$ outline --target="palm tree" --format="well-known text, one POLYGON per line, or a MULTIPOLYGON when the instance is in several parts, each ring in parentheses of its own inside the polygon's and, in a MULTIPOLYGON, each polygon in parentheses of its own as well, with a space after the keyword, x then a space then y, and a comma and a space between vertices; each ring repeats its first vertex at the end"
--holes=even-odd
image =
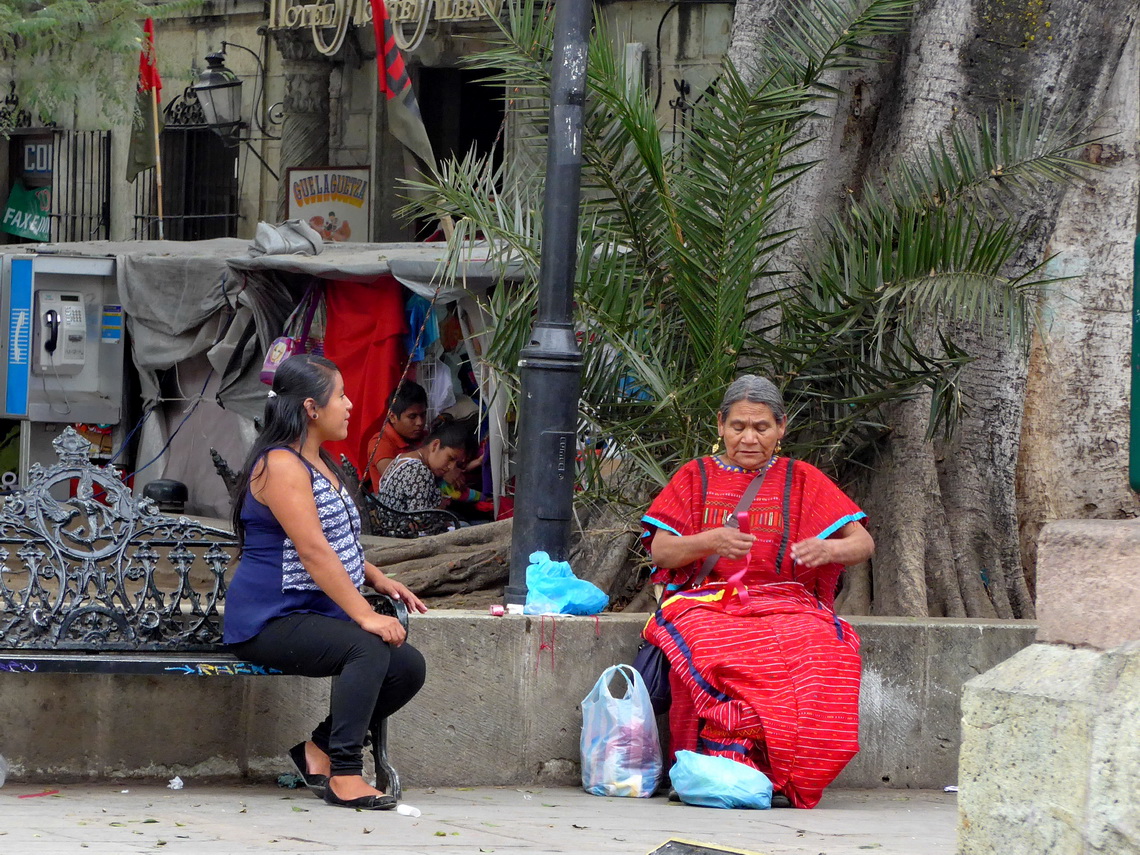
MULTIPOLYGON (((743 74, 730 63, 696 106, 677 145, 667 150, 651 101, 640 87, 632 86, 604 26, 598 26, 590 47, 589 92, 583 140, 583 196, 576 296, 585 362, 580 421, 594 453, 585 457, 584 484, 596 496, 636 503, 685 461, 714 447, 713 414, 726 384, 743 370, 769 376, 783 389, 792 416, 786 446, 842 478, 850 477, 885 430, 883 407, 924 387, 934 391, 934 424, 951 431, 961 407, 954 375, 970 358, 946 331, 956 319, 1004 325, 1014 346, 1024 346, 1035 294, 1050 281, 1041 274, 1042 261, 1016 276, 1008 271, 1032 224, 1018 213, 1018 199, 1044 182, 1073 180, 1081 167, 1071 154, 1084 144, 1073 127, 1045 127, 1033 106, 1001 110, 981 125, 956 127, 914 162, 892 165, 891 174, 856 196, 831 221, 821 224, 795 271, 772 270, 773 252, 794 236, 782 226, 784 193, 814 166, 800 158, 804 129, 821 101, 834 95, 822 81, 834 72, 878 59, 875 43, 903 29, 915 0, 809 0, 790 18, 772 25, 759 65, 743 74)), ((459 218, 452 245, 456 265, 475 234, 485 237, 523 276, 522 287, 496 289, 485 305, 495 325, 495 341, 486 357, 509 389, 518 387, 515 361, 531 327, 540 244, 541 160, 526 154, 541 150, 548 102, 552 15, 531 0, 510 4, 501 46, 471 59, 508 91, 509 117, 520 132, 516 155, 496 169, 489 158, 454 159, 412 187, 417 197, 407 214, 459 218)))

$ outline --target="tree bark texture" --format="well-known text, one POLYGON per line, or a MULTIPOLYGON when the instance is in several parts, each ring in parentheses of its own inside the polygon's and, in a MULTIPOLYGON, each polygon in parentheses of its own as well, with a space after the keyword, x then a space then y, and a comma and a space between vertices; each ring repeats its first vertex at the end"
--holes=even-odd
MULTIPOLYGON (((927 441, 930 396, 903 401, 890 413, 891 432, 870 480, 860 487, 878 548, 869 568, 845 603, 877 614, 1032 617, 1032 542, 1043 523, 1061 516, 1133 516, 1138 508, 1127 486, 1128 300, 1137 209, 1136 134, 1135 0, 927 0, 918 4, 909 34, 895 41, 895 59, 845 76, 832 114, 816 122, 813 155, 824 163, 789 200, 791 223, 805 225, 834 210, 843 194, 875 180, 901 159, 922 151, 956 119, 972 120, 1009 101, 1031 101, 1080 121, 1100 116, 1103 131, 1121 134, 1089 154, 1107 166, 1090 184, 1043 192, 1033 201, 1034 234, 1017 262, 1023 270, 1052 252, 1065 252, 1054 264, 1081 277, 1058 286, 1043 302, 1047 322, 1033 351, 1032 372, 1023 346, 1012 344, 1004 332, 960 325, 948 328, 931 318, 921 335, 933 342, 940 327, 977 358, 961 377, 966 416, 951 441, 927 441)), ((748 57, 748 46, 792 0, 753 0, 737 4, 731 55, 737 63, 748 57)))
POLYGON ((390 576, 405 584, 422 598, 436 601, 433 605, 440 606, 438 599, 480 595, 487 601, 501 601, 502 588, 508 579, 511 530, 511 520, 506 520, 465 528, 434 536, 412 539, 364 537, 365 558, 390 576))
POLYGON ((1087 183, 1068 190, 1048 250, 1059 255, 1051 265, 1054 275, 1076 277, 1049 290, 1042 302, 1040 331, 1031 348, 1018 476, 1021 546, 1033 583, 1037 535, 1045 522, 1066 518, 1128 519, 1140 515, 1140 504, 1128 484, 1131 300, 1127 272, 1132 262, 1131 237, 1137 233, 1137 201, 1140 196, 1140 84, 1140 28, 1135 27, 1104 102, 1097 129, 1108 136, 1087 152, 1089 159, 1102 167, 1087 183))

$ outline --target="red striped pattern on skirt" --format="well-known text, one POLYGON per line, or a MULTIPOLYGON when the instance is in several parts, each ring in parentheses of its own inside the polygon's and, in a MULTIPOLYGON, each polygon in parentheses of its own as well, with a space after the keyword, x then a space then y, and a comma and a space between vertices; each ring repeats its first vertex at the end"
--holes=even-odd
POLYGON ((728 757, 762 770, 796 807, 815 807, 825 789, 858 751, 858 707, 860 676, 859 638, 849 624, 823 607, 798 583, 779 583, 751 587, 749 603, 743 605, 732 591, 717 586, 679 595, 664 603, 660 615, 650 620, 644 636, 664 651, 670 662, 673 699, 670 711, 671 751, 686 750, 728 757))

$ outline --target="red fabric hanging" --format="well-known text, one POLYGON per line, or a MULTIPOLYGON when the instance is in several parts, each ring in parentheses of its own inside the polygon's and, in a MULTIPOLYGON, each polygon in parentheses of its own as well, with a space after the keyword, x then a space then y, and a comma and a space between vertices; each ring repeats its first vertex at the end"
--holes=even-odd
POLYGON ((404 307, 404 289, 393 276, 384 276, 367 283, 331 279, 326 290, 327 324, 325 338, 325 356, 338 365, 344 379, 347 393, 353 404, 347 440, 326 444, 326 448, 337 462, 344 453, 363 477, 367 460, 366 442, 382 425, 392 393, 399 381, 407 357, 406 338, 408 330, 404 307))

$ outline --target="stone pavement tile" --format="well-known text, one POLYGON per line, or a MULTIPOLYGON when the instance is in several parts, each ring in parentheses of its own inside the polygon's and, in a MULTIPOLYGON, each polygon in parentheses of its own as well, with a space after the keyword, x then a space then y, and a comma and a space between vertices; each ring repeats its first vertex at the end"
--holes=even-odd
POLYGON ((149 853, 188 855, 236 855, 240 853, 355 853, 471 855, 490 853, 643 855, 672 837, 775 855, 954 855, 956 797, 937 792, 886 790, 867 791, 835 790, 814 811, 722 811, 689 807, 658 799, 596 798, 576 789, 448 788, 407 791, 404 799, 424 812, 420 818, 331 808, 302 791, 281 790, 271 786, 196 785, 191 780, 183 790, 173 791, 152 783, 60 785, 60 795, 23 799, 17 796, 42 791, 42 787, 12 783, 0 790, 0 853, 7 855, 131 855, 149 853))

